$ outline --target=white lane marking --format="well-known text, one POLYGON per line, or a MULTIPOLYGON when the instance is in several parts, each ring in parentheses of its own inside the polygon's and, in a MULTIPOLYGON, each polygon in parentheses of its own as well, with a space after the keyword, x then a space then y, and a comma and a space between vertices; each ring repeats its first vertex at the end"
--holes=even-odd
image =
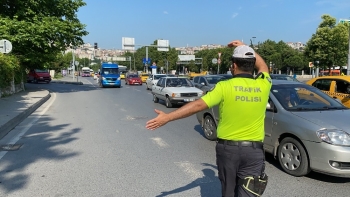
POLYGON ((128 110, 126 110, 123 108, 122 108, 119 110, 126 112, 128 110))
POLYGON ((152 95, 153 94, 149 92, 148 94, 152 95))
POLYGON ((165 148, 169 147, 169 143, 168 145, 165 141, 158 137, 154 137, 156 138, 152 138, 150 139, 154 141, 152 142, 154 143, 160 148, 165 148))
POLYGON ((119 133, 119 130, 116 130, 116 133, 119 133))
POLYGON ((93 82, 92 84, 89 80, 87 80, 90 84, 94 86, 93 82))
MULTIPOLYGON (((187 161, 182 161, 184 162, 174 162, 179 168, 193 180, 195 180, 195 182, 199 184, 202 183, 207 183, 212 182, 214 181, 207 176, 201 171, 196 168, 195 165, 187 161)), ((213 172, 214 174, 216 173, 214 172, 213 172)))
POLYGON ((136 89, 135 90, 140 92, 142 90, 136 89))
MULTIPOLYGON (((32 121, 26 125, 21 127, 23 127, 23 129, 9 141, 9 144, 14 144, 23 136, 24 136, 27 131, 43 116, 48 110, 51 106, 55 100, 56 99, 56 95, 55 93, 51 93, 50 103, 46 106, 44 110, 37 116, 32 116, 35 117, 32 121)), ((0 154, 0 161, 3 157, 9 151, 1 151, 0 154)))
POLYGON ((133 117, 128 115, 126 118, 128 120, 134 120, 136 118, 133 117))

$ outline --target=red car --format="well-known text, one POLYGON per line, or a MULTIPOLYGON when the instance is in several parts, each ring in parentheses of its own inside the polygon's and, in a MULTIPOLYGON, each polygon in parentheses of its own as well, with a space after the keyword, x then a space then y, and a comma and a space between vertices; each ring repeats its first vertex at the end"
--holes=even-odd
POLYGON ((126 78, 125 79, 125 85, 142 85, 142 81, 140 77, 136 74, 128 74, 126 78))
POLYGON ((27 76, 27 82, 31 82, 35 83, 42 82, 50 83, 51 79, 51 76, 49 72, 45 70, 36 69, 32 69, 32 71, 31 69, 27 76))

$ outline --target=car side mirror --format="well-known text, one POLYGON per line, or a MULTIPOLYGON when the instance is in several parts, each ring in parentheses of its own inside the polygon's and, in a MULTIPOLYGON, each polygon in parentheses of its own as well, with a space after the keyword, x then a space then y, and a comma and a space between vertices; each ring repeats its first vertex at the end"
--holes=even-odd
POLYGON ((267 103, 266 108, 266 110, 271 110, 271 106, 270 103, 267 103))

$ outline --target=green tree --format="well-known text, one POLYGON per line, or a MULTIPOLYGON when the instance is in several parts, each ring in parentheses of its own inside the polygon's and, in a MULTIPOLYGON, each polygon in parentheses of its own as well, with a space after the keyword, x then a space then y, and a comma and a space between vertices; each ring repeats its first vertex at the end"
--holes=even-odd
POLYGON ((305 53, 306 59, 313 62, 318 60, 321 67, 330 68, 336 65, 338 66, 342 66, 346 64, 348 49, 348 24, 336 24, 336 19, 328 15, 322 15, 322 21, 317 28, 316 33, 312 35, 310 40, 306 43, 305 53))
POLYGON ((61 51, 65 51, 68 46, 77 46, 83 44, 82 36, 89 34, 85 29, 85 25, 81 24, 77 17, 76 13, 79 8, 86 5, 82 0, 39 0, 28 0, 24 1, 18 0, 2 0, 0 6, 0 34, 2 38, 10 40, 13 45, 13 52, 20 60, 20 62, 28 68, 38 68, 47 66, 52 62, 56 61, 57 56, 61 51))

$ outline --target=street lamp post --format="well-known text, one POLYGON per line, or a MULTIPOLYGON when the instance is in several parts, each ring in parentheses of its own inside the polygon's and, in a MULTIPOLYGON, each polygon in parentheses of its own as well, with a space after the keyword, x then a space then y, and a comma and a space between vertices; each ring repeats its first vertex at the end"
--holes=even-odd
POLYGON ((254 36, 251 38, 253 39, 252 44, 252 48, 255 49, 254 45, 254 41, 256 37, 254 36))

